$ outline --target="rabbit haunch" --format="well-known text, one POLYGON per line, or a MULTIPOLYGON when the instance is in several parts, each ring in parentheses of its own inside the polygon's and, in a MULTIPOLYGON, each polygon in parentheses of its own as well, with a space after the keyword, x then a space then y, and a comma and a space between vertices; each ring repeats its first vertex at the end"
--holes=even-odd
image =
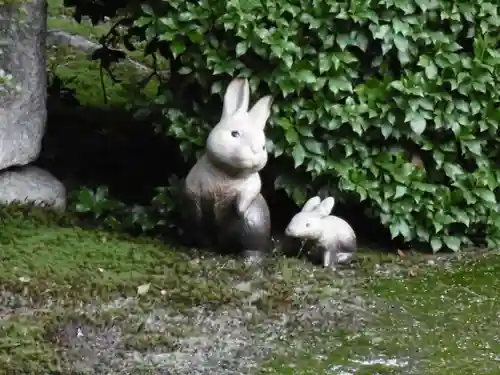
POLYGON ((248 110, 250 97, 249 85, 246 79, 236 78, 231 81, 225 93, 221 118, 217 125, 212 129, 207 139, 205 153, 193 167, 186 178, 185 187, 186 195, 193 208, 192 217, 200 230, 207 218, 213 222, 219 233, 209 233, 219 240, 229 234, 236 238, 243 250, 257 251, 256 247, 263 247, 266 242, 270 240, 270 214, 266 201, 260 193, 261 187, 261 180, 258 172, 264 168, 268 159, 264 129, 270 114, 272 100, 271 96, 265 96, 258 100, 252 108, 248 110))
POLYGON ((357 249, 356 238, 355 232, 349 224, 344 220, 336 216, 330 215, 334 205, 335 201, 333 197, 329 197, 321 201, 320 197, 316 196, 307 201, 301 211, 294 216, 286 228, 285 233, 288 236, 311 241, 315 248, 319 248, 323 253, 323 264, 325 267, 330 266, 335 263, 344 263, 352 259, 357 249))

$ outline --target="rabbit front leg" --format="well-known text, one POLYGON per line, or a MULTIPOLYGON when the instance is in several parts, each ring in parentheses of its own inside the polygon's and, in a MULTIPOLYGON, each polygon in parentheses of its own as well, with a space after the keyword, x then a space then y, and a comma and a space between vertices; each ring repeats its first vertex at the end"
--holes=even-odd
POLYGON ((261 182, 260 177, 257 173, 248 179, 242 186, 240 190, 236 199, 236 207, 239 215, 244 216, 250 206, 255 199, 260 193, 261 189, 261 182))
POLYGON ((324 249, 323 252, 323 267, 328 268, 330 268, 334 270, 336 269, 336 264, 335 251, 334 251, 330 249, 324 249))

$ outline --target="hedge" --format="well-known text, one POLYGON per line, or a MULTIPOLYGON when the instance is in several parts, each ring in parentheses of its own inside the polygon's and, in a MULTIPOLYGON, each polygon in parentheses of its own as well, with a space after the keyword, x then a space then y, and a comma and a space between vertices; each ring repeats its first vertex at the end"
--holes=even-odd
POLYGON ((319 190, 338 191, 353 203, 363 202, 369 213, 389 229, 393 237, 430 244, 434 251, 446 248, 456 251, 466 245, 486 243, 491 246, 500 244, 500 220, 498 198, 500 175, 497 137, 500 120, 500 5, 493 0, 406 0, 366 1, 288 0, 274 1, 202 0, 198 1, 174 0, 166 2, 142 3, 130 14, 135 24, 128 29, 129 34, 149 42, 147 53, 158 53, 170 61, 171 76, 155 103, 163 106, 166 120, 162 131, 177 138, 187 156, 191 158, 202 148, 207 134, 219 115, 223 90, 231 78, 237 76, 249 77, 255 97, 269 93, 276 97, 268 133, 270 152, 282 166, 276 180, 276 187, 283 188, 298 204, 319 190))

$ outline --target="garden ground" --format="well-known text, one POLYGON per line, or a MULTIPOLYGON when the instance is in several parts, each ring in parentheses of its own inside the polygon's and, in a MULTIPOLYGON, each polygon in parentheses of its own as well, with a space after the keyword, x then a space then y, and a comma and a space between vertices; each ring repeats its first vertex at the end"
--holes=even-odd
POLYGON ((154 240, 134 239, 92 229, 84 229, 49 218, 40 210, 3 209, 0 239, 0 330, 0 373, 165 374, 217 374, 472 374, 500 374, 500 302, 498 298, 500 258, 496 252, 468 254, 462 257, 434 257, 364 254, 355 268, 336 272, 315 267, 298 260, 276 256, 270 258, 261 270, 246 266, 238 260, 197 251, 182 251, 154 240))

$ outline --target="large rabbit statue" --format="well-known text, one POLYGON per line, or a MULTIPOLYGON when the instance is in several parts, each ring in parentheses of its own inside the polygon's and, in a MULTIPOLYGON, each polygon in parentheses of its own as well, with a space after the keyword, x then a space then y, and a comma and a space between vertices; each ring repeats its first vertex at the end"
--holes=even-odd
POLYGON ((191 169, 185 181, 185 193, 189 207, 186 208, 189 235, 198 245, 238 251, 250 262, 260 261, 269 247, 271 224, 269 208, 261 192, 261 179, 259 173, 267 163, 268 157, 266 146, 265 126, 270 114, 272 102, 272 96, 261 97, 249 111, 250 90, 247 79, 237 78, 231 81, 225 92, 222 113, 220 120, 211 131, 207 139, 205 152, 191 169))
POLYGON ((311 250, 313 257, 315 252, 321 252, 324 267, 330 267, 334 268, 335 264, 340 264, 347 263, 353 259, 357 250, 357 244, 355 232, 349 224, 339 217, 330 214, 334 206, 335 202, 334 197, 327 197, 322 201, 318 195, 309 199, 304 205, 301 211, 296 214, 291 220, 285 230, 285 235, 307 241, 311 244, 311 250))

